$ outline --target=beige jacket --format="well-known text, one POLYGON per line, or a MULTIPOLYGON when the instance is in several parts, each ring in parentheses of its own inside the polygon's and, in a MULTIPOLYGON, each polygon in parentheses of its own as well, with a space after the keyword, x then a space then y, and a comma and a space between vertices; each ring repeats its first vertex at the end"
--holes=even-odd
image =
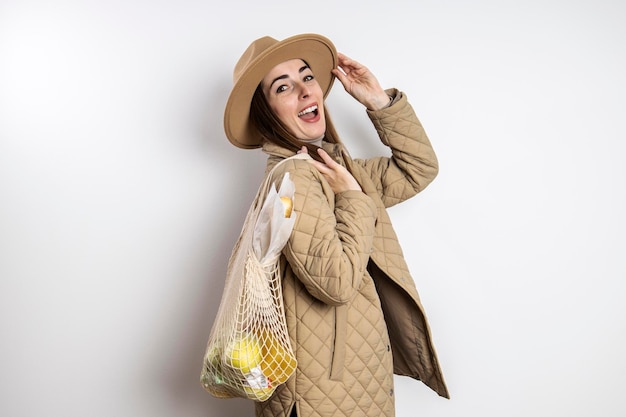
MULTIPOLYGON (((438 362, 425 314, 386 209, 413 196, 425 188, 437 175, 438 163, 430 143, 406 96, 396 90, 390 90, 396 97, 391 106, 368 114, 383 143, 391 148, 392 156, 352 161, 342 145, 323 143, 324 147, 335 160, 349 167, 364 191, 348 191, 335 195, 325 179, 305 160, 290 160, 278 167, 274 174, 277 181, 288 171, 295 185, 294 209, 298 216, 291 236, 282 256, 283 285, 287 324, 298 363, 296 373, 265 402, 256 404, 256 416, 288 416, 294 406, 301 417, 356 416, 394 416, 393 372, 420 380, 442 396, 449 396, 438 362)), ((275 145, 266 144, 263 149, 269 156, 267 170, 293 153, 275 145)))

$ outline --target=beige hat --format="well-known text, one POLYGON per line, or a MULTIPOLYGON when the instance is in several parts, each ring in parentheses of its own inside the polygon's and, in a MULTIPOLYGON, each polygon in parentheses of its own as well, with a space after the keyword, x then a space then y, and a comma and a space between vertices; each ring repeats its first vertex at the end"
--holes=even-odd
POLYGON ((281 63, 291 59, 303 59, 308 63, 326 97, 331 89, 335 77, 330 71, 337 66, 337 55, 336 48, 330 40, 320 35, 314 34, 301 34, 279 41, 268 36, 257 39, 247 48, 237 63, 234 70, 234 84, 227 102, 224 115, 224 128, 226 136, 235 146, 246 149, 261 147, 261 137, 252 126, 249 119, 250 106, 253 95, 260 82, 271 69, 281 63))

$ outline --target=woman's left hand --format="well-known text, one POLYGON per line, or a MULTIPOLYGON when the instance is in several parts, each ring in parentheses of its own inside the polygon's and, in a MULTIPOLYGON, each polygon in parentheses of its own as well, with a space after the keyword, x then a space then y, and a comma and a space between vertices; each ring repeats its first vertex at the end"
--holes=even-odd
POLYGON ((367 67, 341 53, 338 53, 338 67, 332 70, 333 73, 342 84, 345 90, 358 101, 371 110, 377 110, 389 105, 390 99, 373 74, 367 67))
MULTIPOLYGON (((333 160, 322 148, 318 148, 317 150, 324 163, 311 159, 308 160, 320 173, 327 181, 335 194, 351 190, 362 191, 361 187, 357 181, 347 169, 333 160)), ((304 146, 296 153, 308 153, 308 149, 304 146)))

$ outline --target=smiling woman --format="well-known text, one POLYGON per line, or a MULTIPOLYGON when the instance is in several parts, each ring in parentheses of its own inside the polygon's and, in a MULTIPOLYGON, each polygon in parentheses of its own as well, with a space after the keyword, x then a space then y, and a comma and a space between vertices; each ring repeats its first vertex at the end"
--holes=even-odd
POLYGON ((306 143, 312 143, 319 147, 324 136, 326 126, 323 103, 323 93, 309 66, 300 59, 293 59, 277 65, 261 81, 260 87, 272 111, 298 139, 306 143))
POLYGON ((273 168, 270 180, 277 184, 288 174, 295 186, 293 208, 296 218, 292 233, 281 255, 282 293, 289 336, 297 361, 296 372, 268 398, 256 403, 257 416, 395 416, 393 374, 406 375, 423 382, 444 398, 448 395, 422 304, 404 258, 386 208, 412 197, 428 186, 438 173, 438 163, 430 142, 405 95, 397 89, 384 90, 367 67, 337 52, 331 41, 321 35, 303 34, 280 41, 267 37, 254 41, 244 53, 235 67, 235 83, 226 105, 224 124, 227 137, 236 146, 243 148, 261 148, 268 156, 266 174, 273 168), (347 92, 364 106, 382 142, 391 149, 392 157, 352 160, 343 146, 323 103, 336 77, 347 92), (286 159, 297 153, 309 153, 313 159, 286 159))

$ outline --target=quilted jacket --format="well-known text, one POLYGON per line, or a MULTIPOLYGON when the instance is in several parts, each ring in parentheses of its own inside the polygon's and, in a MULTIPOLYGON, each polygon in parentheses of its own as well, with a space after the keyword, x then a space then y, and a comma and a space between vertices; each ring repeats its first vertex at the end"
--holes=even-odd
MULTIPOLYGON (((356 416, 395 416, 393 373, 421 380, 441 396, 449 396, 440 368, 423 308, 386 209, 413 196, 427 186, 437 175, 438 163, 430 143, 406 96, 396 90, 389 90, 396 98, 391 106, 368 114, 383 143, 391 148, 392 156, 362 160, 350 158, 342 144, 322 143, 324 147, 335 160, 350 169, 364 191, 347 191, 336 195, 321 174, 305 160, 298 159, 287 161, 274 172, 276 182, 288 171, 295 184, 294 209, 298 216, 291 236, 281 256, 284 301, 289 334, 299 364, 295 374, 265 402, 256 403, 256 415, 266 417, 289 416, 293 407, 301 417, 356 416)), ((275 164, 294 153, 269 143, 262 148, 268 155, 268 172, 275 164)))

